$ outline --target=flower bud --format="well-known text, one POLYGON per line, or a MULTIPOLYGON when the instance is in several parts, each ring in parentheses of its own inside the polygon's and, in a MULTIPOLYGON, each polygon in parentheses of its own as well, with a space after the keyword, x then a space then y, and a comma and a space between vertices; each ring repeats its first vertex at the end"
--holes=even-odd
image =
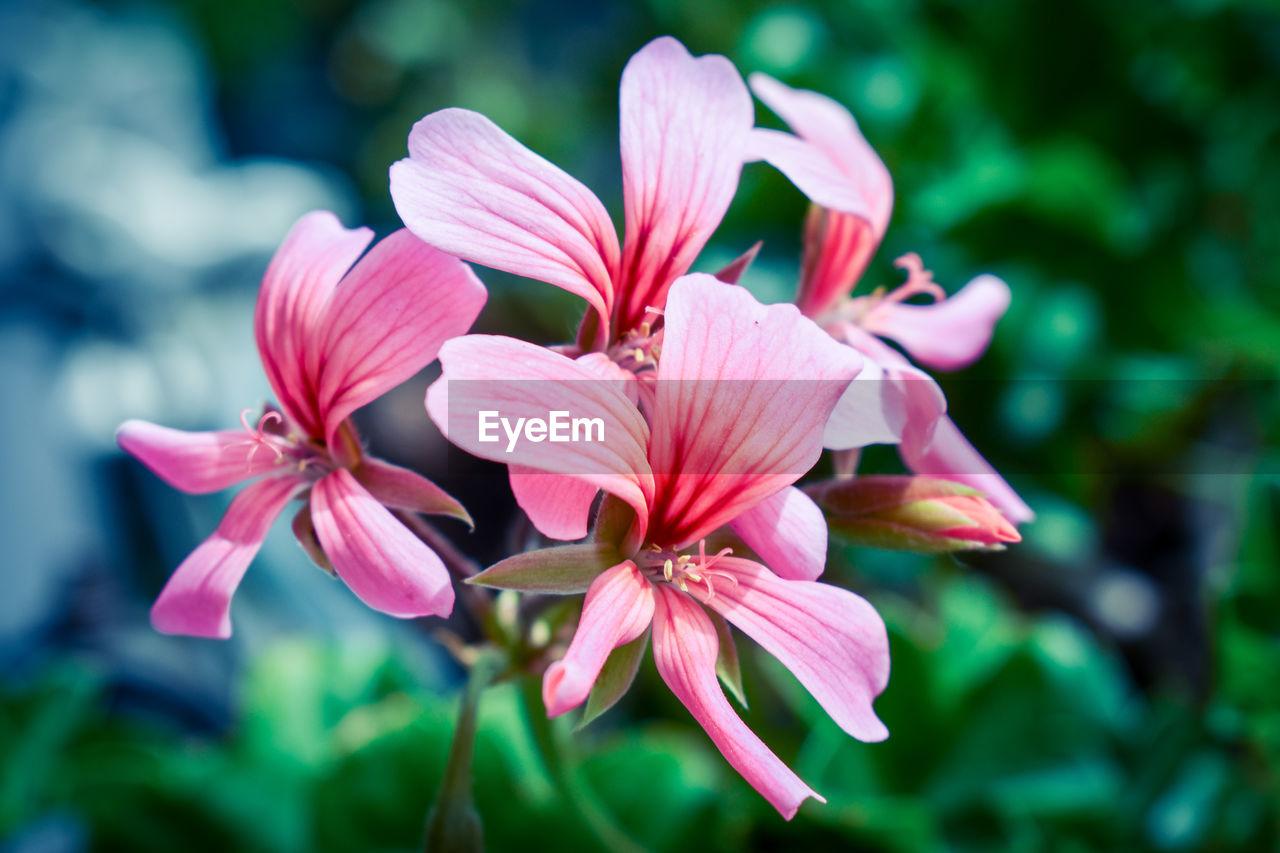
POLYGON ((977 490, 950 480, 918 476, 859 476, 854 478, 813 484, 805 490, 822 508, 832 530, 854 544, 922 553, 941 553, 965 550, 1002 550, 1006 543, 1021 541, 1021 537, 1014 525, 977 490))

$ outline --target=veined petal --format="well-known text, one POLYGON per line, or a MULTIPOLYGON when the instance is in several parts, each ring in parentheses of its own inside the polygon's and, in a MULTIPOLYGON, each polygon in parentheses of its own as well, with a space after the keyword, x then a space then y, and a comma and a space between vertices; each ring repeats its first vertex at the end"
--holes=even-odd
POLYGON ((324 421, 326 443, 331 443, 338 427, 349 414, 400 384, 434 360, 443 342, 468 331, 486 301, 486 290, 466 263, 430 247, 402 228, 378 243, 347 275, 330 300, 316 335, 317 344, 310 353, 310 375, 317 377, 318 408, 324 421))
POLYGON ((437 615, 446 617, 452 610, 454 595, 448 572, 439 556, 415 536, 364 488, 347 469, 338 469, 318 481, 313 488, 311 499, 312 519, 319 541, 337 573, 364 603, 377 610, 401 618, 437 615))
POLYGON ((756 128, 751 131, 744 158, 749 162, 760 160, 768 163, 781 172, 811 201, 820 207, 858 217, 874 230, 872 209, 868 200, 844 174, 841 168, 819 146, 792 134, 776 130, 756 128))
POLYGON ((607 325, 613 299, 612 277, 619 265, 619 250, 615 228, 598 198, 584 185, 516 141, 483 115, 462 109, 446 109, 432 113, 415 124, 408 139, 409 157, 391 165, 390 186, 396 209, 409 229, 429 244, 466 260, 556 285, 587 300, 607 325))
POLYGON ((234 484, 275 470, 278 460, 271 450, 255 444, 247 433, 241 430, 191 432, 174 429, 139 420, 129 420, 120 426, 115 434, 118 445, 139 460, 168 484, 185 492, 197 494, 216 492, 234 484))
POLYGON ((828 530, 822 511, 812 499, 794 486, 789 486, 745 511, 732 521, 730 526, 761 559, 768 566, 781 577, 796 580, 814 580, 823 573, 827 554, 828 530))
POLYGON ((949 479, 961 483, 979 491, 1016 525, 1034 520, 1035 514, 1031 509, 962 434, 951 418, 941 417, 927 439, 912 440, 909 436, 899 446, 899 452, 905 464, 913 473, 949 479))
POLYGON ((544 675, 543 694, 548 716, 555 717, 575 707, 586 700, 610 652, 640 636, 651 623, 654 611, 654 587, 629 560, 608 569, 597 577, 588 588, 578 626, 565 656, 550 666, 544 675))
POLYGON ((567 540, 581 539, 587 535, 591 505, 600 489, 592 484, 571 476, 545 473, 525 466, 511 465, 509 469, 510 484, 517 503, 540 533, 552 539, 567 540))
POLYGON ((754 121, 752 99, 736 68, 723 55, 692 57, 682 44, 669 36, 652 41, 632 57, 623 72, 620 91, 621 149, 625 206, 625 240, 613 329, 617 335, 635 328, 644 318, 647 306, 661 307, 671 283, 687 271, 723 217, 737 189, 747 139, 754 121))
POLYGON ((826 334, 791 305, 762 306, 743 288, 724 284, 707 275, 696 274, 681 278, 671 289, 666 312, 663 349, 657 372, 650 461, 659 487, 649 537, 661 545, 679 547, 699 539, 795 481, 810 469, 821 454, 823 429, 839 397, 861 368, 862 358, 826 334))
POLYGON ((230 605, 231 599, 248 566, 259 550, 272 523, 287 504, 306 483, 302 478, 287 476, 264 479, 248 486, 234 498, 215 532, 192 552, 177 568, 161 592, 151 610, 151 621, 156 630, 166 633, 225 639, 231 635, 230 605))
POLYGON ((790 126, 796 134, 826 156, 822 159, 808 158, 779 144, 761 150, 762 157, 788 176, 819 208, 811 214, 806 227, 804 262, 797 304, 806 315, 816 316, 836 304, 852 290, 881 241, 888 226, 893 204, 892 180, 885 165, 861 133, 851 114, 837 102, 812 91, 793 89, 764 74, 755 72, 748 80, 754 93, 790 126), (861 205, 855 209, 842 200, 847 193, 861 200, 861 205), (831 167, 839 174, 839 179, 831 178, 831 167), (833 198, 837 185, 841 195, 833 198))
POLYGON ((889 647, 885 626, 871 604, 850 591, 810 581, 784 580, 753 561, 726 556, 716 563, 716 569, 733 578, 735 582, 716 581, 714 594, 704 601, 782 662, 799 680, 843 730, 860 740, 871 742, 885 739, 889 732, 875 714, 871 704, 887 685, 889 674, 889 647))
POLYGON ((347 230, 330 212, 312 212, 302 217, 294 226, 272 259, 263 280, 255 311, 255 335, 264 370, 281 406, 287 415, 312 437, 322 438, 324 431, 316 400, 315 375, 307 372, 306 365, 314 359, 318 341, 316 332, 328 301, 339 281, 372 240, 373 232, 366 228, 347 230))
POLYGON ((718 641, 713 623, 696 602, 667 585, 657 587, 653 640, 655 664, 663 680, 709 735, 729 763, 788 820, 794 817, 801 803, 809 797, 826 802, 784 764, 742 721, 730 706, 718 682, 715 668, 718 654, 718 641))
POLYGON ((637 511, 637 537, 646 528, 654 484, 645 452, 649 430, 640 412, 628 398, 626 382, 599 378, 599 374, 567 357, 527 342, 499 336, 469 335, 448 341, 439 353, 444 375, 427 390, 426 407, 433 421, 454 444, 479 457, 556 474, 569 475, 624 499, 637 511), (602 440, 552 441, 531 439, 523 426, 530 418, 548 422, 553 413, 565 413, 568 418, 600 419, 602 440), (482 431, 481 412, 491 427, 482 431))
POLYGON ((976 278, 954 295, 939 302, 923 305, 900 303, 885 304, 871 311, 864 323, 868 331, 888 337, 901 344, 915 360, 930 367, 945 370, 957 370, 970 364, 981 356, 989 344, 996 324, 1008 308, 1011 297, 1009 286, 995 276, 984 275, 976 278))
POLYGON ((411 470, 367 456, 362 457, 358 466, 353 472, 357 480, 384 506, 427 514, 444 515, 456 518, 474 528, 473 520, 460 502, 431 481, 411 470))

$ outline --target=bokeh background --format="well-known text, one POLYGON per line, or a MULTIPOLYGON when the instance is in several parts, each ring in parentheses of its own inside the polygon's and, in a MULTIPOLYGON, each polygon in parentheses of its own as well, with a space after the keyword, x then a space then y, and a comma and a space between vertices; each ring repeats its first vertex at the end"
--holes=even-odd
MULTIPOLYGON (((551 780, 511 684, 485 694, 476 759, 476 795, 491 850, 606 849, 615 830, 652 850, 1280 850, 1280 475, 1280 287, 1280 13, 1266 0, 1034 3, 1011 0, 602 2, 463 0, 182 0, 168 4, 11 0, 0 7, 0 519, 0 850, 413 850, 444 765, 462 673, 435 640, 441 622, 402 623, 372 613, 308 562, 281 522, 234 601, 235 637, 222 643, 158 635, 146 610, 170 571, 215 525, 230 496, 180 496, 114 448, 113 428, 131 416, 188 428, 222 428, 269 396, 252 343, 252 304, 268 254, 300 213, 321 206, 386 233, 397 226, 385 179, 414 119, 445 105, 478 109, 620 207, 616 88, 626 57, 660 33, 846 102, 895 175, 898 206, 866 286, 899 282, 890 259, 917 250, 949 290, 981 271, 1005 276, 1015 299, 982 363, 944 381, 955 418, 1040 513, 1019 547, 980 558, 928 558, 832 546, 829 575, 870 597, 890 625, 894 675, 877 707, 893 736, 870 746, 847 739, 779 665, 742 642, 750 725, 827 799, 786 824, 736 776, 646 663, 628 699, 575 737, 575 783, 608 818, 590 817, 551 780)), ((429 372, 358 415, 376 453, 425 471, 469 503, 478 532, 440 526, 481 562, 501 556, 514 508, 501 478, 450 453, 420 408, 429 372)), ((763 238, 748 284, 766 300, 786 299, 796 278, 803 200, 781 177, 755 165, 699 268, 711 269, 763 238)), ((570 339, 582 306, 548 286, 485 273, 492 295, 480 327, 552 342, 570 339)), ((867 465, 889 470, 893 454, 868 454, 867 465)))

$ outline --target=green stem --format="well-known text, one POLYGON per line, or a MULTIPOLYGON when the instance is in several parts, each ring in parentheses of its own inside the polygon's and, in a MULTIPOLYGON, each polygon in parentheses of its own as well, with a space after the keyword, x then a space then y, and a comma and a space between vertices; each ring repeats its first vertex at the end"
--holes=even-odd
POLYGON ((426 818, 424 850, 434 853, 475 853, 483 850, 483 838, 480 818, 475 808, 472 793, 472 763, 477 726, 479 697, 503 668, 503 660, 497 653, 488 652, 481 654, 472 666, 461 699, 458 717, 443 777, 435 800, 426 818))
POLYGON ((564 798, 577 809, 587 826, 604 848, 612 853, 645 853, 645 849, 630 838, 598 799, 582 773, 570 750, 566 748, 543 707, 539 682, 534 679, 523 679, 521 685, 521 696, 526 719, 532 734, 554 783, 564 798))

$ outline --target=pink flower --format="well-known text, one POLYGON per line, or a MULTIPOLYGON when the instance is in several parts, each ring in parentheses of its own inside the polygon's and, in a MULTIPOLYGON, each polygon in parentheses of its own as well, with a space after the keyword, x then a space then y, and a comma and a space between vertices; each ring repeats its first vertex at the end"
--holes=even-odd
POLYGON ((468 336, 449 341, 440 351, 444 377, 427 391, 427 410, 452 441, 475 455, 560 475, 559 483, 579 483, 587 506, 600 488, 630 505, 635 517, 618 553, 623 559, 590 582, 577 632, 565 656, 546 671, 543 694, 550 715, 563 713, 585 701, 611 651, 652 629, 654 656, 660 674, 736 769, 788 819, 807 796, 822 799, 779 760, 733 712, 716 680, 717 618, 727 619, 789 667, 846 733, 871 742, 888 735, 870 706, 889 678, 885 626, 869 603, 851 592, 815 582, 825 563, 826 524, 815 504, 792 484, 819 459, 827 416, 860 368, 861 357, 824 334, 791 305, 762 307, 747 291, 696 273, 679 279, 670 289, 665 316, 665 338, 645 416, 634 402, 633 383, 605 380, 578 360, 509 338, 468 336), (480 440, 477 424, 483 410, 497 410, 512 417, 562 410, 603 419, 605 442, 525 443, 510 452, 480 440), (769 565, 721 552, 707 555, 704 538, 727 524, 769 565))
POLYGON ((348 416, 434 361, 443 341, 467 331, 485 302, 485 289, 465 264, 423 244, 404 230, 391 234, 360 259, 373 236, 369 229, 346 230, 330 212, 307 214, 294 226, 267 269, 257 304, 254 329, 264 369, 281 406, 268 410, 254 428, 241 416, 244 431, 184 432, 141 421, 126 421, 116 434, 119 444, 174 487, 189 493, 210 493, 258 477, 233 500, 216 532, 193 551, 175 571, 152 608, 152 623, 161 632, 225 638, 231 634, 230 599, 277 515, 297 496, 309 504, 295 519, 294 528, 304 546, 330 566, 367 605, 397 617, 449 614, 454 596, 447 571, 440 558, 398 521, 386 507, 449 515, 470 521, 460 504, 424 477, 365 455, 348 416))
POLYGON ((907 466, 916 473, 953 479, 983 492, 1015 523, 1030 521, 1035 514, 965 438, 946 414, 946 400, 930 377, 877 337, 891 338, 922 365, 945 370, 960 369, 984 353, 996 323, 1010 304, 1008 285, 990 274, 977 277, 949 299, 913 253, 897 260, 909 273, 908 282, 893 291, 852 298, 850 294, 885 234, 892 208, 893 192, 889 171, 861 134, 852 116, 839 104, 817 93, 789 88, 764 74, 751 74, 750 85, 755 94, 788 123, 797 136, 771 130, 754 130, 747 156, 768 161, 787 175, 814 203, 805 231, 805 250, 797 306, 835 336, 864 354, 870 363, 845 396, 828 426, 826 444, 835 450, 859 447, 872 435, 877 443, 896 443, 907 466), (934 304, 907 304, 906 299, 922 294, 934 297, 934 304))
POLYGON ((692 57, 677 40, 665 36, 651 42, 632 57, 623 72, 620 91, 621 143, 626 237, 620 249, 615 228, 599 199, 581 183, 523 146, 483 116, 463 109, 446 109, 428 115, 415 125, 408 140, 409 156, 391 167, 391 194, 406 226, 430 245, 470 261, 556 285, 587 300, 593 310, 586 316, 578 341, 587 351, 616 347, 618 357, 648 345, 648 330, 641 327, 651 307, 662 308, 669 286, 688 269, 721 220, 735 192, 754 118, 750 95, 733 65, 722 56, 692 57))

